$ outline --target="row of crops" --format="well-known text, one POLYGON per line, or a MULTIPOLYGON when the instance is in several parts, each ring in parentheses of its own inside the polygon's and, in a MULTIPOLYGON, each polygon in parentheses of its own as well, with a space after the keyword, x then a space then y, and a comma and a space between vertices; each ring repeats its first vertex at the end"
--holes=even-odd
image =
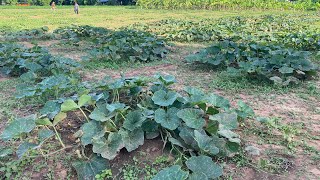
POLYGON ((211 65, 213 68, 220 67, 235 75, 243 74, 286 85, 311 78, 316 75, 318 68, 312 60, 320 48, 319 30, 301 24, 301 23, 318 21, 304 16, 263 16, 259 17, 240 17, 198 21, 172 20, 165 20, 148 24, 136 24, 116 31, 88 26, 76 26, 60 28, 51 33, 45 28, 15 32, 3 32, 0 38, 7 42, 0 44, 0 71, 9 76, 18 77, 24 82, 17 86, 15 96, 19 99, 39 98, 46 100, 34 114, 11 120, 0 138, 5 141, 23 140, 15 152, 20 159, 32 150, 37 151, 39 156, 45 156, 44 151, 49 153, 46 146, 56 140, 63 150, 70 145, 64 141, 63 134, 68 133, 61 128, 65 120, 76 117, 81 120, 79 125, 72 133, 77 140, 72 143, 73 152, 83 153, 73 164, 80 179, 92 179, 101 171, 109 168, 107 161, 115 158, 121 149, 131 152, 143 145, 146 139, 162 138, 166 144, 176 155, 178 163, 159 172, 153 179, 165 179, 169 177, 181 177, 177 179, 213 179, 223 175, 222 167, 211 158, 232 157, 242 149, 240 137, 235 131, 241 122, 256 117, 252 109, 240 100, 235 107, 224 97, 192 87, 185 87, 183 91, 177 91, 172 87, 177 80, 172 76, 159 74, 150 79, 125 77, 114 79, 107 77, 99 81, 82 81, 81 69, 88 60, 111 61, 117 63, 124 61, 141 62, 160 61, 169 53, 168 42, 174 40, 212 43, 212 45, 186 57, 186 61, 197 64, 202 63, 211 65), (87 60, 82 62, 67 58, 54 56, 44 47, 36 46, 29 48, 19 45, 16 41, 41 40, 54 40, 78 46, 86 41, 88 55, 87 60))
POLYGON ((215 67, 225 67, 227 71, 234 75, 238 75, 242 74, 266 80, 271 80, 279 84, 287 85, 291 83, 295 83, 315 75, 318 68, 312 61, 320 49, 320 30, 313 28, 309 25, 301 25, 319 21, 316 19, 312 19, 305 15, 299 16, 291 15, 272 16, 268 15, 254 18, 242 17, 223 18, 216 21, 209 19, 199 21, 169 20, 165 20, 148 24, 136 24, 131 26, 131 28, 150 32, 171 41, 190 42, 214 42, 213 44, 195 54, 189 55, 186 59, 188 62, 209 64, 215 67))
POLYGON ((320 1, 316 0, 298 0, 294 1, 280 0, 138 0, 136 4, 145 8, 152 8, 175 9, 215 9, 219 10, 224 9, 250 9, 254 8, 261 9, 289 9, 310 10, 314 10, 319 9, 320 5, 320 1))
MULTIPOLYGON (((22 143, 17 147, 16 154, 20 159, 31 150, 37 150, 40 156, 47 151, 46 147, 53 141, 52 136, 60 143, 62 149, 68 147, 61 136, 65 133, 59 126, 74 113, 82 121, 77 130, 72 133, 80 140, 73 143, 75 151, 84 152, 83 149, 90 149, 90 153, 82 156, 91 158, 72 162, 77 172, 79 179, 93 179, 97 173, 108 168, 107 161, 115 158, 121 149, 125 148, 129 153, 144 144, 145 139, 153 139, 160 136, 165 138, 177 152, 181 152, 180 159, 189 159, 185 162, 190 171, 190 178, 195 178, 210 170, 209 178, 215 178, 222 175, 222 168, 211 160, 211 156, 232 156, 239 150, 241 142, 239 136, 233 131, 239 126, 239 122, 254 116, 253 110, 240 100, 237 107, 232 107, 227 99, 215 94, 208 94, 198 89, 191 87, 186 87, 184 91, 178 92, 170 87, 176 82, 175 77, 168 75, 156 75, 154 83, 140 78, 124 78, 116 79, 106 78, 98 82, 82 82, 77 72, 81 65, 70 59, 54 57, 44 49, 37 47, 28 49, 10 44, 1 44, 1 55, 15 55, 16 64, 12 65, 12 69, 5 67, 6 72, 12 75, 21 75, 20 77, 25 83, 17 86, 16 98, 30 98, 39 97, 50 100, 46 102, 40 110, 34 114, 12 120, 0 136, 3 141, 11 141, 17 138, 23 139, 22 143), (203 164, 203 169, 196 169, 199 164, 203 164)), ((187 179, 189 172, 181 170, 180 166, 175 165, 160 172, 154 179, 163 179, 163 175, 176 174, 187 179)), ((2 56, 2 60, 11 58, 2 56)))

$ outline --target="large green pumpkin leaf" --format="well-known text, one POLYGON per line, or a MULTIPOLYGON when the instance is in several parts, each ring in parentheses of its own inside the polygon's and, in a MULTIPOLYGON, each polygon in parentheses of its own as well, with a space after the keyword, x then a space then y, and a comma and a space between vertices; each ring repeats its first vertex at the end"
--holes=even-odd
POLYGON ((153 139, 159 136, 160 135, 159 130, 159 124, 155 122, 155 121, 151 119, 147 119, 142 125, 142 130, 145 131, 146 135, 145 134, 146 139, 153 139))
POLYGON ((128 152, 130 152, 136 149, 141 145, 143 145, 144 141, 144 134, 143 130, 139 128, 132 131, 129 131, 122 129, 119 131, 119 134, 121 134, 124 145, 128 152))
POLYGON ((43 129, 38 132, 38 137, 41 145, 46 139, 47 139, 53 136, 54 134, 54 132, 48 129, 43 129))
POLYGON ((64 101, 62 105, 61 103, 61 111, 64 112, 72 111, 77 109, 80 107, 71 99, 67 99, 69 100, 64 101))
POLYGON ((170 137, 168 138, 169 142, 173 145, 176 145, 181 147, 185 149, 187 149, 186 145, 181 141, 177 139, 170 137))
POLYGON ((64 120, 67 116, 68 115, 64 112, 61 112, 59 113, 54 117, 53 126, 57 125, 60 121, 64 120))
POLYGON ((187 126, 192 127, 190 128, 201 129, 205 124, 205 119, 202 118, 203 114, 204 113, 200 110, 199 109, 187 108, 188 109, 183 109, 178 112, 177 115, 180 118, 185 122, 187 126))
POLYGON ((128 113, 125 120, 123 124, 123 127, 128 130, 132 131, 136 129, 141 127, 146 118, 143 116, 141 111, 137 110, 133 111, 132 111, 128 113))
POLYGON ((175 77, 171 75, 164 75, 158 74, 154 76, 161 81, 161 82, 167 86, 168 86, 175 83, 176 81, 175 77))
POLYGON ((23 155, 31 149, 35 149, 39 146, 37 144, 26 142, 22 142, 24 143, 20 144, 16 152, 17 155, 19 159, 23 157, 23 155))
POLYGON ((83 134, 81 137, 81 141, 82 145, 86 146, 87 145, 92 143, 92 138, 98 134, 102 129, 100 122, 94 121, 90 121, 90 122, 83 124, 80 129, 82 130, 83 134))
POLYGON ((187 167, 194 173, 201 174, 201 176, 206 176, 208 180, 209 179, 212 179, 220 177, 222 174, 222 169, 220 166, 213 162, 211 158, 207 156, 203 156, 196 156, 189 158, 186 162, 187 167))
POLYGON ((173 166, 166 168, 162 170, 155 176, 154 176, 152 180, 183 180, 187 179, 189 173, 182 170, 181 171, 181 167, 178 165, 173 165, 173 166))
POLYGON ((198 149, 197 142, 195 140, 194 134, 194 130, 190 128, 186 127, 179 127, 179 136, 183 139, 186 144, 192 146, 190 147, 198 149))
POLYGON ((240 144, 240 137, 239 135, 235 133, 230 130, 221 130, 217 132, 219 133, 218 134, 222 136, 223 137, 227 138, 230 142, 232 142, 240 144))
POLYGON ((196 94, 200 95, 204 95, 204 92, 201 90, 197 88, 189 86, 188 86, 184 88, 184 91, 188 93, 190 95, 198 95, 196 94))
POLYGON ((205 134, 200 133, 200 132, 196 130, 194 131, 195 139, 197 142, 200 149, 206 153, 210 154, 211 155, 215 155, 219 153, 219 149, 215 146, 215 144, 214 140, 207 135, 205 134))
POLYGON ((216 135, 219 129, 219 122, 217 121, 209 121, 207 124, 206 128, 205 129, 208 133, 212 135, 216 135))
POLYGON ((160 108, 155 111, 155 121, 165 128, 169 129, 170 130, 174 130, 180 125, 181 121, 179 117, 177 115, 178 109, 174 107, 173 107, 169 109, 168 110, 167 112, 164 110, 160 108))
POLYGON ((92 113, 91 111, 91 115, 90 113, 89 118, 90 118, 97 121, 104 122, 110 119, 110 118, 106 116, 105 110, 102 109, 104 108, 96 107, 92 113))
POLYGON ((112 104, 107 104, 106 107, 109 112, 111 112, 121 110, 125 108, 127 106, 123 103, 114 103, 112 104))
POLYGON ((186 98, 187 101, 193 105, 205 104, 206 100, 206 97, 204 95, 198 94, 193 94, 195 95, 191 95, 191 96, 186 98))
POLYGON ((204 174, 196 173, 192 173, 191 175, 190 173, 188 180, 209 180, 207 176, 204 174))
POLYGON ((224 108, 225 109, 229 109, 230 107, 230 102, 228 100, 221 96, 211 93, 207 98, 207 102, 212 105, 216 107, 224 108))
POLYGON ((153 96, 152 99, 156 105, 163 106, 169 106, 173 104, 176 99, 177 99, 178 95, 176 92, 171 91, 167 92, 163 90, 158 90, 160 91, 156 91, 153 96))
POLYGON ((88 103, 90 100, 91 102, 91 96, 85 94, 81 96, 80 97, 78 101, 78 107, 81 107, 88 103))
POLYGON ((60 104, 58 102, 51 100, 49 101, 47 101, 42 109, 40 109, 40 113, 43 115, 46 115, 51 119, 60 112, 60 104))
POLYGON ((238 109, 236 111, 238 115, 239 116, 243 119, 247 118, 248 117, 254 116, 255 113, 254 113, 253 109, 242 101, 238 101, 238 109))
POLYGON ((294 70, 294 68, 283 66, 285 67, 281 67, 279 70, 280 73, 285 74, 292 74, 294 70))
POLYGON ((43 119, 38 119, 35 121, 36 125, 53 126, 52 122, 48 119, 50 118, 41 118, 43 119))
POLYGON ((72 164, 76 171, 77 172, 78 180, 94 180, 96 175, 101 173, 103 170, 108 169, 110 168, 109 163, 107 160, 97 155, 92 155, 94 156, 90 159, 86 161, 77 161, 73 163, 72 164))
POLYGON ((209 117, 210 120, 217 121, 219 122, 219 127, 220 129, 224 129, 229 130, 236 129, 238 126, 237 114, 235 113, 218 113, 220 114, 216 114, 209 117))
POLYGON ((36 114, 21 118, 16 119, 9 124, 3 132, 0 137, 2 140, 7 141, 21 134, 22 133, 28 133, 32 131, 36 125, 35 123, 36 119, 36 114))
POLYGON ((114 159, 117 155, 117 154, 124 146, 123 144, 121 135, 118 133, 109 133, 108 138, 109 139, 105 139, 102 134, 102 137, 101 135, 93 137, 92 141, 93 147, 93 152, 96 153, 101 154, 101 156, 105 158, 110 160, 114 159))

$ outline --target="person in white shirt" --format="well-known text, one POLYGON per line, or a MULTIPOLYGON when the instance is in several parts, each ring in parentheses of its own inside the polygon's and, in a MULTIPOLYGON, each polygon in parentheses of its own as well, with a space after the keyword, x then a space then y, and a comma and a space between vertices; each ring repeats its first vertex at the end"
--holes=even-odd
POLYGON ((79 12, 79 4, 78 6, 77 2, 75 2, 74 7, 74 11, 77 15, 79 12))

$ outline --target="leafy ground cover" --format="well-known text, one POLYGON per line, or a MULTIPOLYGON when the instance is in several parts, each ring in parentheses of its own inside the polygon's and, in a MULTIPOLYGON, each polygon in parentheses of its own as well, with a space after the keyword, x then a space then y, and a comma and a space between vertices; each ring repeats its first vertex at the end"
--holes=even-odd
MULTIPOLYGON (((188 64, 185 60, 188 55, 208 46, 208 44, 174 42, 165 60, 148 63, 134 63, 127 61, 120 63, 108 60, 104 61, 82 61, 81 55, 87 56, 89 51, 94 39, 73 36, 70 41, 63 38, 53 40, 29 39, 21 43, 25 48, 11 43, 18 55, 28 62, 32 59, 27 53, 36 49, 40 52, 40 57, 48 55, 54 66, 53 70, 65 67, 67 71, 61 71, 57 74, 75 74, 79 82, 74 82, 79 89, 71 87, 68 91, 63 90, 59 93, 49 93, 49 96, 17 99, 13 97, 15 89, 23 78, 8 77, 1 75, 0 81, 1 91, 2 122, 1 129, 2 139, 14 138, 7 142, 0 142, 7 147, 1 149, 1 173, 8 177, 50 178, 75 179, 87 176, 91 178, 102 179, 112 176, 117 179, 161 179, 163 175, 174 174, 182 179, 207 174, 202 178, 245 179, 269 178, 274 179, 317 179, 319 171, 319 148, 317 144, 319 140, 319 81, 317 76, 298 85, 281 86, 241 75, 233 76, 221 69, 199 64, 188 64), (71 62, 81 65, 81 69, 65 66, 59 67, 67 56, 71 62), (253 118, 253 111, 246 104, 250 105, 256 114, 266 118, 253 118), (27 122, 26 126, 15 128, 18 122, 27 122), (44 164, 45 167, 37 165, 30 168, 29 164, 44 164), (127 78, 141 75, 148 78, 127 78), (152 76, 162 70, 162 76, 152 76), (103 157, 91 155, 95 151, 103 157), (184 86, 193 86, 203 89, 188 88, 184 86), (157 136, 153 141, 146 139, 157 136), (107 74, 113 78, 104 79, 107 74), (147 136, 140 136, 143 131, 147 136), (175 75, 175 79, 167 74, 175 75), (57 54, 64 57, 56 58, 57 54), (109 163, 104 158, 111 159, 109 163), (134 136, 129 135, 134 132, 134 136)), ((14 64, 18 73, 11 74, 18 75, 31 72, 39 77, 34 81, 46 86, 56 82, 66 86, 61 79, 52 79, 55 72, 45 65, 40 64, 49 74, 38 73, 40 69, 28 68, 14 64)), ((313 54, 309 60, 316 64, 316 58, 313 54)), ((15 55, 8 64, 18 62, 15 55)), ((85 27, 79 34, 88 34, 85 27)), ((6 43, 2 43, 1 49, 5 49, 6 43)), ((6 57, 11 57, 11 53, 6 53, 6 57)), ((35 59, 39 59, 39 55, 35 53, 35 59)))
POLYGON ((287 43, 293 41, 292 43, 298 43, 295 41, 303 41, 304 37, 299 39, 299 33, 310 34, 317 35, 319 31, 310 27, 309 23, 316 23, 318 19, 306 14, 304 15, 284 15, 272 16, 268 15, 253 17, 247 17, 239 16, 227 18, 221 18, 217 19, 209 18, 198 20, 170 19, 144 24, 136 24, 132 25, 132 28, 153 32, 170 40, 179 41, 198 41, 196 42, 206 41, 225 40, 225 39, 237 41, 240 40, 249 40, 273 42, 282 41, 287 43))
POLYGON ((137 3, 139 5, 146 8, 152 8, 175 9, 250 9, 254 8, 261 9, 291 9, 310 10, 314 10, 319 8, 319 1, 315 0, 315 1, 302 0, 292 1, 284 1, 272 0, 268 1, 260 0, 244 0, 240 1, 236 0, 223 0, 225 1, 213 0, 209 1, 205 0, 199 0, 201 1, 193 0, 184 1, 174 0, 138 0, 137 3))

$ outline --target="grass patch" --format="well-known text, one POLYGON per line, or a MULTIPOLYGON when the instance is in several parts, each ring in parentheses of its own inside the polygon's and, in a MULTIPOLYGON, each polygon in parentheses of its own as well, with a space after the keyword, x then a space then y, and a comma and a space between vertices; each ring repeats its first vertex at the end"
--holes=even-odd
MULTIPOLYGON (((54 12, 47 7, 38 7, 34 6, 30 7, 4 6, 0 7, 1 11, 0 18, 0 29, 12 30, 31 29, 43 27, 44 25, 48 26, 51 30, 55 29, 59 27, 68 26, 72 24, 81 25, 89 25, 114 29, 136 23, 144 23, 156 21, 169 18, 190 20, 206 18, 217 18, 235 16, 250 16, 255 15, 255 16, 267 14, 289 14, 294 11, 281 11, 277 10, 263 11, 259 10, 257 11, 253 10, 239 11, 222 11, 200 10, 166 10, 146 9, 142 9, 138 7, 110 6, 81 6, 79 15, 74 14, 72 10, 73 6, 57 6, 57 10, 54 12)), ((295 11, 294 14, 301 14, 304 12, 295 11)))

